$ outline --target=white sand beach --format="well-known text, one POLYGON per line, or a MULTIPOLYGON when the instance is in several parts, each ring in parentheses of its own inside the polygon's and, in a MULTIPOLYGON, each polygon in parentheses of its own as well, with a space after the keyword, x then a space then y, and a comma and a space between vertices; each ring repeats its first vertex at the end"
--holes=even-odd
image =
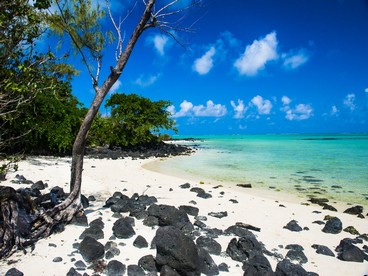
MULTIPOLYGON (((208 217, 205 223, 208 227, 224 230, 238 221, 261 228, 261 232, 253 232, 269 251, 275 251, 285 257, 287 252, 286 244, 298 244, 303 246, 308 262, 302 265, 305 270, 324 275, 368 275, 368 262, 347 262, 334 257, 317 254, 311 245, 318 244, 327 246, 337 255, 335 249, 343 238, 353 238, 357 237, 343 231, 338 234, 328 234, 321 231, 323 226, 312 222, 323 219, 327 215, 336 216, 343 222, 343 227, 354 226, 361 234, 368 233, 368 224, 367 217, 363 219, 342 212, 350 206, 342 204, 338 205, 339 212, 328 211, 317 205, 306 206, 301 204, 304 200, 291 195, 289 199, 283 195, 278 198, 278 192, 263 194, 259 190, 239 188, 226 183, 200 183, 201 179, 188 180, 148 170, 142 167, 150 162, 160 162, 156 159, 134 160, 130 158, 114 160, 85 158, 82 191, 85 196, 96 196, 96 201, 90 202, 91 206, 85 211, 89 222, 97 218, 103 218, 105 238, 98 241, 105 244, 112 235, 112 226, 116 219, 109 208, 103 208, 104 203, 114 192, 119 191, 130 197, 135 193, 155 196, 158 200, 158 204, 168 204, 178 207, 182 205, 191 205, 199 208, 199 215, 208 217), (204 199, 189 190, 178 187, 186 182, 190 183, 191 187, 199 187, 211 194, 212 198, 204 199), (290 220, 296 220, 300 226, 310 228, 299 232, 292 232, 283 228, 290 220), (227 211, 228 216, 221 218, 212 217, 207 213, 227 211), (219 184, 223 187, 213 188, 219 184)), ((26 275, 66 275, 75 262, 84 259, 73 247, 73 243, 80 242, 79 237, 85 228, 80 226, 68 225, 64 232, 53 235, 38 242, 33 251, 29 248, 26 255, 20 250, 10 257, 0 261, 0 275, 4 275, 10 268, 15 267, 26 275), (57 262, 52 261, 57 257, 61 257, 63 261, 57 262)), ((49 188, 59 186, 69 192, 70 158, 29 157, 19 163, 19 172, 10 173, 1 185, 17 188, 28 186, 24 184, 15 184, 11 182, 17 173, 34 182, 41 180, 49 184, 49 188)), ((141 235, 150 243, 154 236, 158 227, 154 229, 143 225, 142 221, 136 219, 134 228, 136 235, 128 239, 116 239, 121 253, 113 258, 126 265, 137 264, 140 257, 151 254, 156 257, 156 250, 149 247, 140 249, 133 246, 133 242, 137 235, 141 235)), ((222 254, 219 256, 211 255, 217 265, 224 262, 229 265, 229 272, 220 272, 220 275, 243 275, 242 264, 222 254)), ((222 245, 222 252, 225 252, 229 242, 234 236, 221 235, 216 240, 222 245)), ((275 272, 277 263, 276 258, 267 256, 275 272)), ((94 271, 87 269, 78 273, 92 275, 94 271)), ((368 245, 366 240, 358 245, 360 249, 368 245)), ((364 215, 368 214, 368 206, 364 206, 364 215)), ((189 217, 194 223, 194 217, 189 217)))

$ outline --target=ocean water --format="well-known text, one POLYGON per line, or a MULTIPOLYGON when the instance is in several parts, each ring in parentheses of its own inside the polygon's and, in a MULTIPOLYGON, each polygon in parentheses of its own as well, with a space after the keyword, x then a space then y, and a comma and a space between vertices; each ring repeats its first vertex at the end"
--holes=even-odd
POLYGON ((185 142, 189 145, 196 145, 199 149, 197 153, 191 156, 169 159, 159 164, 159 171, 170 170, 207 179, 228 182, 236 184, 241 183, 250 183, 254 187, 314 196, 319 197, 327 197, 337 201, 368 205, 368 134, 363 135, 241 135, 219 136, 207 136, 193 137, 199 139, 193 142, 185 142))

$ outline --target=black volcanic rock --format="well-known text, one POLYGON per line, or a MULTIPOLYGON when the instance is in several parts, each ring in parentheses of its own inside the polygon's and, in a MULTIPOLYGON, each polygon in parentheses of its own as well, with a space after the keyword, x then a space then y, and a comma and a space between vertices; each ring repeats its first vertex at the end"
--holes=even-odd
POLYGON ((363 251, 353 244, 351 239, 343 239, 337 247, 335 252, 338 252, 338 258, 344 261, 357 262, 362 262, 366 259, 368 262, 368 257, 363 251))
POLYGON ((211 212, 207 214, 209 215, 217 218, 221 218, 229 216, 228 215, 227 211, 222 211, 224 212, 211 212))
POLYGON ((122 239, 126 239, 131 237, 136 234, 130 222, 127 218, 121 218, 116 221, 113 226, 113 234, 118 238, 122 239))
POLYGON ((104 247, 104 246, 95 239, 91 237, 87 236, 83 240, 80 244, 79 249, 81 255, 86 262, 90 262, 103 258, 105 252, 104 247))
POLYGON ((199 275, 200 272, 198 271, 200 263, 198 252, 197 248, 193 241, 177 228, 172 226, 166 226, 158 228, 155 238, 156 242, 156 251, 157 249, 156 261, 159 266, 167 265, 174 269, 182 275, 199 275))
POLYGON ((210 276, 219 274, 219 270, 216 264, 213 260, 212 258, 206 250, 202 248, 198 248, 199 262, 199 272, 202 274, 210 276))
POLYGON ((138 265, 144 269, 145 271, 152 272, 157 272, 156 263, 154 257, 151 255, 147 255, 142 257, 141 257, 138 262, 138 265))
POLYGON ((323 245, 314 244, 313 243, 312 248, 316 249, 316 253, 318 254, 322 254, 323 255, 335 257, 335 255, 328 247, 323 245))
POLYGON ((222 249, 220 244, 215 240, 213 238, 200 236, 200 237, 197 238, 196 242, 197 246, 203 248, 208 251, 208 253, 216 255, 220 255, 222 249))
POLYGON ((288 259, 284 259, 284 260, 278 263, 276 268, 275 275, 278 276, 287 276, 291 275, 300 276, 309 276, 309 274, 302 266, 295 264, 291 263, 288 259))
POLYGON ((363 213, 363 207, 359 205, 353 207, 351 207, 345 210, 344 213, 350 214, 353 215, 358 215, 363 213))
POLYGON ((256 255, 245 262, 244 262, 242 268, 244 272, 244 275, 255 275, 270 276, 274 275, 274 273, 270 264, 268 260, 265 256, 261 255, 256 255))
POLYGON ((326 233, 337 234, 341 232, 342 230, 342 223, 340 219, 336 217, 330 217, 327 221, 322 231, 326 233))
POLYGON ((133 247, 134 246, 138 248, 146 248, 148 247, 148 243, 144 237, 140 235, 138 236, 137 236, 133 243, 133 247))
POLYGON ((254 257, 256 255, 263 255, 262 248, 261 244, 258 241, 253 234, 245 237, 243 237, 238 240, 235 238, 232 239, 229 244, 226 250, 226 253, 234 260, 238 261, 243 262, 250 258, 254 257))
POLYGON ((291 220, 287 225, 282 228, 284 228, 294 232, 299 232, 303 230, 298 224, 297 221, 293 220, 291 220))
POLYGON ((15 268, 12 268, 8 270, 5 274, 5 276, 22 276, 24 275, 23 272, 22 272, 15 268))
POLYGON ((107 264, 106 271, 107 276, 117 276, 124 275, 124 274, 126 270, 126 266, 119 261, 115 260, 112 260, 107 264))
POLYGON ((194 216, 198 216, 199 211, 200 210, 196 207, 185 205, 181 205, 183 206, 179 206, 179 210, 183 210, 184 211, 189 215, 194 216))

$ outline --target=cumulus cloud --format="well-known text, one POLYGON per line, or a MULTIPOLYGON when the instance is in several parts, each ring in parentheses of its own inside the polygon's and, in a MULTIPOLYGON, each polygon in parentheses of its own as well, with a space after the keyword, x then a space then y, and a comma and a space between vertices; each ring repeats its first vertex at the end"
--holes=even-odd
POLYGON ((155 49, 159 55, 164 56, 166 48, 169 46, 169 37, 165 35, 161 34, 158 34, 154 36, 150 36, 147 40, 150 45, 152 43, 155 49))
POLYGON ((230 102, 232 107, 233 107, 235 113, 234 118, 239 119, 243 118, 246 111, 247 111, 248 107, 245 106, 243 101, 239 99, 237 100, 238 104, 237 104, 233 101, 230 102))
POLYGON ((194 61, 193 70, 197 72, 198 74, 203 75, 207 74, 212 69, 213 65, 213 58, 216 53, 216 51, 215 47, 212 46, 203 56, 199 58, 194 61))
POLYGON ((331 108, 331 113, 330 111, 331 116, 338 116, 339 111, 337 107, 335 106, 337 105, 333 105, 331 108))
POLYGON ((264 69, 267 62, 278 59, 277 47, 278 43, 276 36, 276 32, 271 32, 264 37, 259 40, 254 40, 252 44, 247 46, 244 53, 235 61, 234 65, 238 71, 240 75, 252 76, 256 75, 259 71, 264 69))
POLYGON ((352 111, 354 111, 356 107, 355 102, 355 94, 351 93, 353 94, 348 94, 345 98, 343 102, 344 105, 352 111))
POLYGON ((281 110, 285 112, 285 118, 290 121, 295 120, 305 120, 310 118, 313 114, 313 109, 311 105, 307 104, 298 104, 293 108, 290 107, 291 99, 286 96, 282 96, 282 101, 284 106, 281 110))
POLYGON ((161 74, 156 74, 158 75, 151 75, 146 77, 142 75, 137 79, 133 82, 136 84, 142 87, 146 87, 151 85, 153 84, 160 78, 161 74))
POLYGON ((306 51, 305 49, 302 49, 295 53, 292 51, 286 54, 282 54, 284 68, 293 70, 303 65, 309 60, 309 56, 306 51))
POLYGON ((265 99, 264 100, 262 96, 257 95, 252 99, 250 103, 255 106, 256 106, 260 115, 269 114, 272 108, 272 104, 269 100, 265 99))
POLYGON ((226 106, 219 104, 215 104, 212 100, 208 100, 205 105, 194 105, 190 102, 186 100, 184 100, 180 105, 180 109, 177 113, 174 105, 168 107, 167 111, 171 113, 172 117, 176 118, 183 117, 221 117, 227 114, 227 111, 226 106))
POLYGON ((364 91, 367 93, 368 93, 368 89, 367 87, 364 91))
POLYGON ((284 95, 281 99, 282 103, 285 105, 289 105, 291 103, 291 99, 289 97, 285 96, 284 95))

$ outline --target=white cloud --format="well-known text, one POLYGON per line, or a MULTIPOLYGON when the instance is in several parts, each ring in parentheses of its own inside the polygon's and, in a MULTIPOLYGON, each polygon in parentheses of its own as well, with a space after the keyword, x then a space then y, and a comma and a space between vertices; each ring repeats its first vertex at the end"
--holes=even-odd
POLYGON ((355 102, 355 94, 351 93, 353 94, 348 94, 345 98, 343 102, 344 105, 352 111, 354 111, 356 107, 355 102))
POLYGON ((281 99, 282 103, 285 105, 289 105, 291 103, 291 99, 289 97, 285 96, 284 95, 281 99))
POLYGON ((331 109, 330 115, 331 114, 333 116, 338 116, 339 111, 337 107, 335 106, 337 105, 333 105, 331 109))
POLYGON ((213 58, 216 53, 216 51, 215 47, 212 46, 203 56, 199 58, 194 61, 193 70, 197 72, 198 74, 203 75, 207 74, 212 68, 213 66, 213 58))
POLYGON ((146 87, 151 85, 155 83, 159 78, 161 75, 162 74, 158 74, 156 75, 151 75, 147 77, 145 77, 142 75, 137 79, 133 82, 136 84, 142 87, 146 87))
POLYGON ((258 95, 251 100, 250 104, 256 106, 260 115, 269 114, 272 108, 272 104, 269 100, 263 99, 264 98, 258 95))
POLYGON ((159 34, 152 37, 149 39, 152 41, 155 48, 159 55, 160 54, 162 57, 165 53, 165 49, 167 46, 169 41, 169 37, 166 36, 161 34, 159 34))
POLYGON ((286 114, 285 118, 289 120, 305 120, 310 118, 313 114, 313 108, 308 104, 299 104, 293 109, 292 110, 289 106, 285 107, 284 112, 285 110, 286 114))
POLYGON ((283 66, 287 69, 295 69, 303 65, 309 60, 309 56, 304 49, 300 49, 295 55, 292 50, 290 53, 284 54, 282 56, 283 60, 284 58, 283 66))
POLYGON ((193 107, 194 115, 196 116, 221 117, 227 114, 227 110, 225 106, 220 104, 213 104, 215 103, 211 100, 208 100, 206 104, 206 106, 201 105, 193 107))
POLYGON ((364 91, 367 93, 368 93, 368 89, 367 87, 364 91))
POLYGON ((167 111, 171 113, 173 118, 186 117, 221 117, 227 114, 227 110, 225 106, 220 104, 215 104, 212 100, 208 100, 205 106, 203 105, 199 105, 195 106, 190 102, 186 100, 184 100, 180 105, 180 109, 177 113, 174 105, 167 107, 167 111))
POLYGON ((234 118, 239 119, 243 118, 245 113, 246 112, 248 108, 246 107, 245 106, 242 100, 238 99, 238 104, 237 104, 233 101, 231 101, 231 105, 233 108, 235 112, 234 118))
POLYGON ((255 40, 252 44, 247 46, 244 53, 238 58, 234 64, 238 71, 240 75, 255 76, 260 70, 264 69, 267 62, 278 59, 277 47, 278 43, 276 36, 276 32, 271 32, 263 38, 259 40, 255 40))
POLYGON ((113 94, 117 92, 121 86, 122 84, 122 82, 118 79, 111 88, 109 92, 109 94, 113 94))

